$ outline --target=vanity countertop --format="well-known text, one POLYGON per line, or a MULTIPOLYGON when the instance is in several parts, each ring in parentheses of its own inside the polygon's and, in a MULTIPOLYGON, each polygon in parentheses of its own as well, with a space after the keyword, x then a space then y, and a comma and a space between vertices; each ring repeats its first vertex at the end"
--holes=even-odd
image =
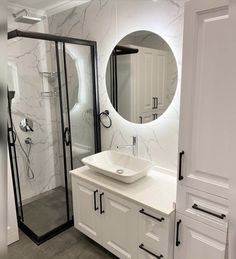
POLYGON ((163 172, 155 167, 149 170, 147 176, 131 184, 123 183, 93 171, 86 166, 84 166, 77 169, 70 171, 72 177, 76 177, 84 181, 97 185, 101 188, 108 191, 116 194, 131 201, 133 201, 139 204, 158 211, 168 216, 175 210, 176 194, 176 190, 177 182, 176 177, 163 172))

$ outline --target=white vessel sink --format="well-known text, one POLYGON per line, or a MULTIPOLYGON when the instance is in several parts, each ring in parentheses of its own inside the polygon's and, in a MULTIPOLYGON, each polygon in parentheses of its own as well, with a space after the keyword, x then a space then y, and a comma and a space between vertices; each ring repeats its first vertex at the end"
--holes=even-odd
POLYGON ((108 150, 110 151, 105 151, 83 158, 82 162, 96 172, 100 173, 120 181, 126 183, 130 183, 134 182, 147 174, 148 170, 154 165, 151 161, 134 157, 126 154, 115 151, 108 150))

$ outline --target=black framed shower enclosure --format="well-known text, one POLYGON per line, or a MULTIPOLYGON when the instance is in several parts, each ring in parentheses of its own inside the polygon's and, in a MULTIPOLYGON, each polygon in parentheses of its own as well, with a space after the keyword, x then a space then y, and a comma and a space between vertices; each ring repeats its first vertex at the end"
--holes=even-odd
POLYGON ((26 223, 24 216, 25 211, 22 200, 22 188, 20 180, 16 143, 17 137, 15 126, 13 122, 11 106, 11 99, 9 98, 8 142, 9 150, 9 155, 12 174, 16 209, 19 228, 26 234, 36 243, 39 245, 49 239, 73 225, 73 220, 72 205, 70 201, 70 191, 68 185, 69 178, 68 176, 68 172, 76 167, 73 163, 73 156, 72 151, 73 145, 73 140, 71 132, 71 120, 68 88, 68 72, 66 49, 67 44, 83 46, 87 46, 90 52, 91 73, 90 72, 92 88, 92 107, 90 112, 90 116, 93 116, 93 133, 94 153, 101 151, 101 140, 100 133, 99 110, 98 82, 97 67, 97 51, 96 42, 92 41, 61 36, 42 33, 15 30, 8 33, 8 40, 20 38, 26 39, 27 38, 34 40, 40 40, 49 42, 53 44, 53 50, 55 50, 55 60, 56 78, 58 89, 58 104, 59 109, 58 113, 60 118, 60 141, 63 155, 62 159, 64 179, 63 187, 65 198, 65 213, 66 217, 64 222, 58 226, 40 235, 26 223))

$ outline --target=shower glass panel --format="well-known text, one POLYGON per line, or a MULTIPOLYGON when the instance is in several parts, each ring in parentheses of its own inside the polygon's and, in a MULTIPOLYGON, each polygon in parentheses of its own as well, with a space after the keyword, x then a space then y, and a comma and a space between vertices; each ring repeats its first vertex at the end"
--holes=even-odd
POLYGON ((15 34, 9 33, 8 87, 9 93, 9 145, 18 220, 19 227, 37 243, 41 243, 72 225, 73 219, 71 184, 69 170, 82 166, 81 159, 85 156, 100 151, 100 131, 97 113, 99 114, 97 98, 96 77, 96 44, 92 42, 56 36, 47 34, 29 33, 15 31, 15 34))
POLYGON ((69 113, 71 133, 72 143, 72 163, 75 168, 82 166, 81 159, 84 157, 95 153, 95 147, 94 130, 93 132, 94 125, 93 96, 93 87, 92 72, 90 49, 88 46, 82 46, 71 44, 66 43, 65 48, 66 66, 68 82, 68 100, 69 104, 65 107, 69 107, 69 113), (76 70, 78 73, 70 73, 76 70))

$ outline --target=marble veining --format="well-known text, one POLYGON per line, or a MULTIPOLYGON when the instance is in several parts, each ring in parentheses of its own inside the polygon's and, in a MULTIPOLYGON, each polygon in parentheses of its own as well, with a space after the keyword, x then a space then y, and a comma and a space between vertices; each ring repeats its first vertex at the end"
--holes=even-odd
MULTIPOLYGON (((109 129, 102 128, 102 150, 115 149, 118 144, 131 144, 131 136, 138 135, 139 139, 139 156, 150 159, 158 164, 159 166, 176 172, 177 162, 178 128, 179 124, 179 106, 181 73, 182 51, 183 19, 184 7, 185 0, 160 0, 156 2, 144 0, 95 0, 88 3, 58 14, 49 17, 49 30, 51 33, 92 40, 97 41, 98 47, 98 61, 100 105, 101 110, 109 109, 113 122, 113 126, 109 129), (107 63, 111 52, 114 46, 126 35, 137 30, 148 30, 158 34, 169 44, 176 58, 178 69, 178 83, 175 96, 171 104, 165 113, 157 121, 142 125, 137 125, 124 120, 120 115, 116 113, 111 104, 106 91, 106 80, 105 76, 107 63)), ((169 95, 173 94, 170 88, 169 95)), ((123 152, 130 152, 127 149, 123 152)))
MULTIPOLYGON (((23 203, 35 196, 60 186, 64 186, 64 162, 62 144, 61 119, 60 108, 55 47, 55 43, 47 41, 22 38, 16 38, 8 41, 8 48, 9 58, 8 63, 9 79, 8 88, 16 92, 15 97, 12 101, 12 114, 15 130, 17 134, 16 148, 17 158, 23 203), (28 147, 25 143, 25 137, 31 137, 33 142, 30 155, 30 166, 32 170, 30 174, 34 173, 34 178, 27 175, 28 168, 26 156, 22 150, 21 145, 28 153, 28 147), (34 126, 34 132, 22 132, 19 127, 20 122, 24 117, 32 119, 34 126)), ((82 165, 80 161, 82 157, 94 153, 93 116, 92 104, 93 98, 92 81, 91 55, 89 46, 80 46, 72 44, 66 44, 66 52, 68 83, 72 140, 73 145, 72 147, 74 166, 78 167, 82 165)), ((48 20, 46 19, 42 22, 31 26, 15 22, 11 14, 17 10, 9 10, 9 30, 17 29, 44 32, 48 32, 48 20)), ((61 65, 61 74, 62 92, 65 93, 65 86, 64 67, 61 65)), ((62 61, 62 44, 59 44, 59 55, 62 61)), ((67 115, 67 109, 65 104, 63 107, 63 113, 67 115)), ((66 95, 64 94, 62 99, 64 104, 66 103, 66 95)), ((72 8, 72 14, 77 10, 72 8)))

